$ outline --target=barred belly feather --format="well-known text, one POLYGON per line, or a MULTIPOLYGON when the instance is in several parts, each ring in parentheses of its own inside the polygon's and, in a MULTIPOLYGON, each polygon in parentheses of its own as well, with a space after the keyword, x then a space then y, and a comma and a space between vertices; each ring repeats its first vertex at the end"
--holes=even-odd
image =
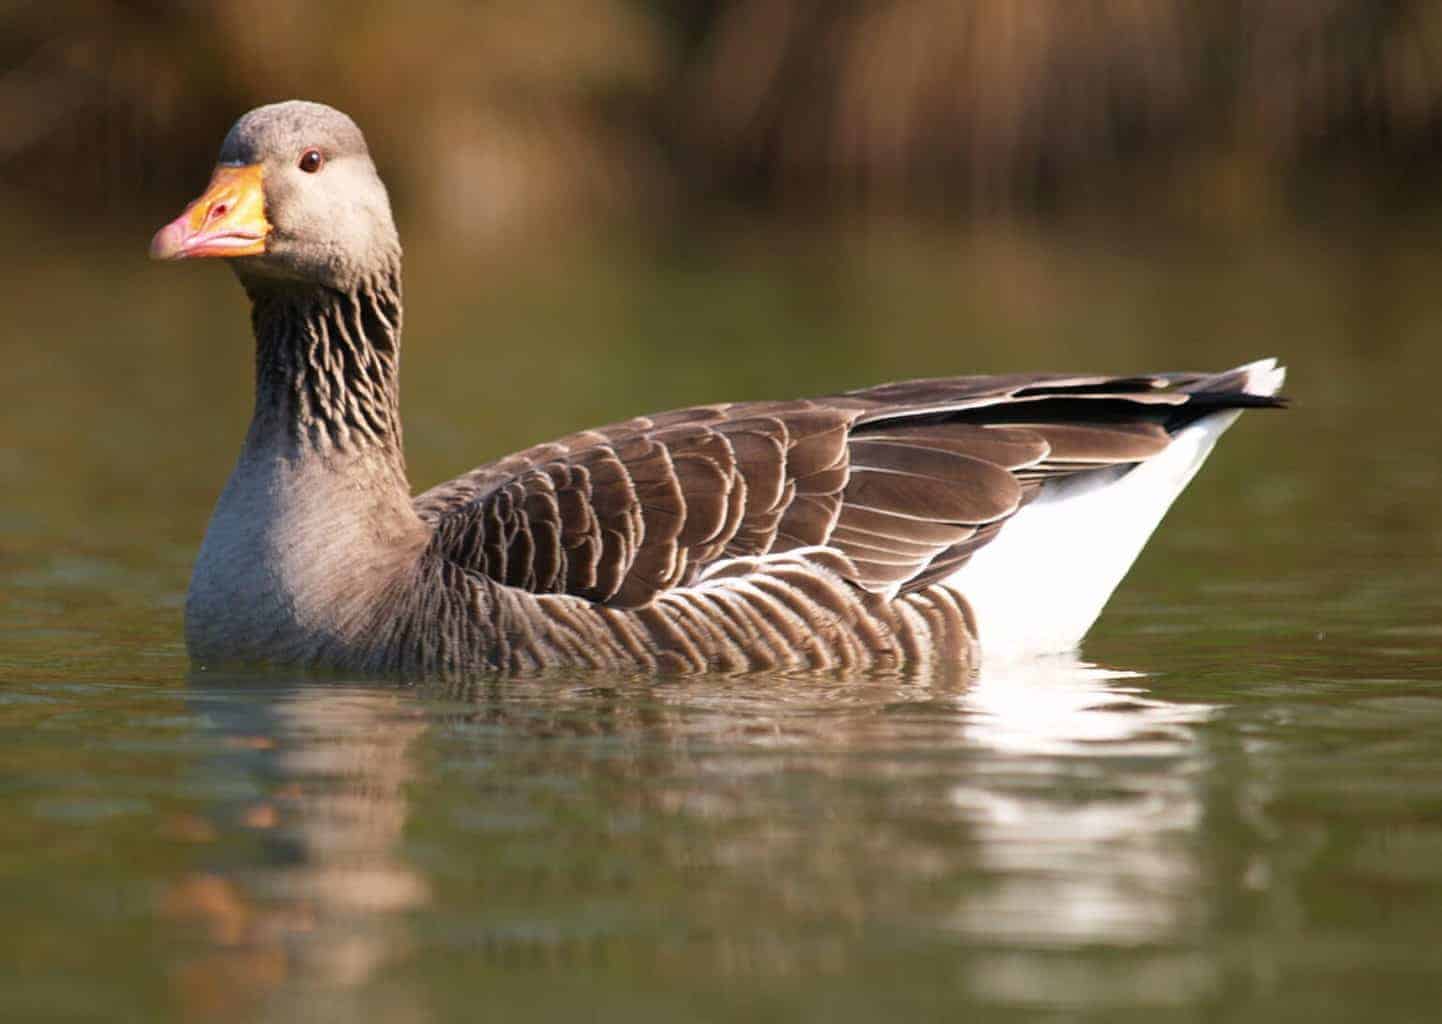
MULTIPOLYGON (((929 668, 939 663, 964 670, 975 665, 977 650, 971 616, 961 596, 938 584, 893 601, 857 588, 835 570, 844 565, 828 564, 830 552, 798 552, 749 560, 688 587, 669 591, 641 609, 611 608, 565 595, 535 595, 477 580, 477 620, 489 615, 495 643, 476 645, 487 667, 519 673, 566 665, 602 670, 689 673, 724 671, 929 668)), ((478 668, 461 659, 454 664, 416 666, 433 671, 452 672, 478 668)))

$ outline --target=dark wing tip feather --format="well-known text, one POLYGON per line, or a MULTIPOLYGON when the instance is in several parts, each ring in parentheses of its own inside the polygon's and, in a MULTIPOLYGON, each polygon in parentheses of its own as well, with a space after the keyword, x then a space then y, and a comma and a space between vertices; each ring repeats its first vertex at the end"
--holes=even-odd
POLYGON ((1210 391, 1192 392, 1186 404, 1175 409, 1164 421, 1165 429, 1171 434, 1202 418, 1213 413, 1231 410, 1264 409, 1285 409, 1291 406, 1291 397, 1280 395, 1264 395, 1241 391, 1214 392, 1210 391))

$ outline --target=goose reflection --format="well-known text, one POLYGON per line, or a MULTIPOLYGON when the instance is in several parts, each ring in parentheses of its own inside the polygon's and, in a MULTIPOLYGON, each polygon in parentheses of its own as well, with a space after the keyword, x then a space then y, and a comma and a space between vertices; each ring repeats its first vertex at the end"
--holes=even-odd
MULTIPOLYGON (((380 986, 402 1017, 419 1018, 436 997, 415 965, 453 960, 497 989, 516 983, 518 965, 601 970, 614 961, 654 963, 687 978, 724 971, 781 975, 848 971, 878 935, 957 935, 968 954, 956 967, 1003 1002, 1078 995, 1056 971, 1055 953, 1096 946, 1171 948, 1203 919, 1212 878, 1193 840, 1203 814, 1198 729, 1216 709, 1161 700, 1136 676, 1069 659, 1052 659, 966 677, 755 676, 667 681, 572 675, 405 688, 290 685, 270 689, 205 678, 193 695, 223 741, 208 770, 238 783, 210 815, 217 829, 257 836, 259 848, 234 849, 175 890, 170 912, 203 921, 213 947, 176 981, 188 1016, 202 1017, 227 999, 264 1000, 266 1007, 366 1015, 380 986), (425 807, 423 865, 403 839, 425 807)), ((1162 968, 1148 976, 1180 993, 1196 980, 1162 968)))
POLYGON ((778 677, 597 688, 514 684, 468 691, 468 723, 490 727, 482 743, 487 756, 518 764, 526 778, 603 776, 597 787, 628 783, 627 806, 684 819, 672 827, 724 833, 722 858, 734 870, 772 871, 778 861, 792 864, 786 877, 746 878, 742 884, 794 904, 825 903, 830 893, 871 891, 878 905, 905 904, 918 884, 941 875, 974 879, 954 906, 927 908, 928 926, 956 931, 987 945, 1030 949, 1095 944, 1165 943, 1185 935, 1206 910, 1197 893, 1207 883, 1193 840, 1204 813, 1198 728, 1218 712, 1215 706, 1167 701, 1148 692, 1140 675, 1061 657, 995 667, 974 679, 778 677), (784 799, 774 780, 790 776, 814 791, 815 806, 784 799), (575 745, 535 741, 563 736, 620 738, 589 757, 575 745), (846 849, 884 851, 884 867, 846 849))
MULTIPOLYGON (((398 847, 409 814, 405 790, 415 777, 411 746, 426 724, 411 695, 386 686, 292 685, 251 677, 195 673, 191 680, 192 705, 202 710, 218 741, 205 769, 234 798, 220 801, 205 821, 188 823, 201 839, 215 840, 213 861, 171 887, 162 904, 167 917, 200 926, 210 947, 176 971, 173 982, 183 1018, 212 1019, 218 1014, 248 1016, 261 1007, 281 1018, 336 1019, 368 1016, 359 995, 378 970, 396 960, 410 946, 404 912, 422 905, 430 898, 425 880, 401 860, 398 847)), ((411 1018, 414 1005, 391 1008, 411 1018)))
POLYGON ((1211 717, 1217 709, 1211 705, 1174 703, 1150 697, 1139 673, 1092 665, 1071 654, 992 666, 983 670, 960 700, 973 717, 963 732, 968 741, 999 752, 1045 755, 1107 754, 1111 756, 1177 755, 1192 747, 1195 726, 1211 717))
POLYGON ((1044 951, 1104 945, 1157 949, 1156 963, 1128 978, 1107 978, 1113 998, 1128 985, 1140 986, 1126 996, 1144 1003, 1184 1003, 1215 983, 1214 970, 1185 955, 1166 952, 1207 924, 1207 868, 1191 839, 1201 826, 1205 810, 1197 727, 1218 713, 1216 706, 1176 704, 1147 695, 1135 673, 1108 670, 1069 658, 998 667, 980 677, 962 701, 972 714, 961 732, 966 741, 993 753, 973 776, 953 787, 950 800, 970 826, 978 854, 977 872, 990 881, 947 912, 941 925, 996 949, 970 970, 973 987, 1002 1003, 1064 1006, 1095 1001, 1100 981, 1084 972, 1070 971, 1044 951))

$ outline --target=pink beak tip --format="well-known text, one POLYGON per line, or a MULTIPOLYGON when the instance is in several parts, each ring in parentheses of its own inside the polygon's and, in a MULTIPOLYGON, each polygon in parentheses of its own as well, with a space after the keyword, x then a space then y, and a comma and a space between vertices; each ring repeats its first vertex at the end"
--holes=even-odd
POLYGON ((182 255, 186 235, 185 226, 180 218, 159 229, 152 238, 149 249, 149 257, 154 260, 172 260, 182 255))

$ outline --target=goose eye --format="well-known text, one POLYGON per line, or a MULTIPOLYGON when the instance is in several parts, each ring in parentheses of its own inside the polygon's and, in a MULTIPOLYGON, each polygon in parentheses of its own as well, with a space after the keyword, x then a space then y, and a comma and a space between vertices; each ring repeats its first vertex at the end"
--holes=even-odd
POLYGON ((306 150, 299 159, 298 165, 301 170, 306 173, 315 173, 321 168, 323 161, 323 157, 318 149, 312 148, 306 150))

